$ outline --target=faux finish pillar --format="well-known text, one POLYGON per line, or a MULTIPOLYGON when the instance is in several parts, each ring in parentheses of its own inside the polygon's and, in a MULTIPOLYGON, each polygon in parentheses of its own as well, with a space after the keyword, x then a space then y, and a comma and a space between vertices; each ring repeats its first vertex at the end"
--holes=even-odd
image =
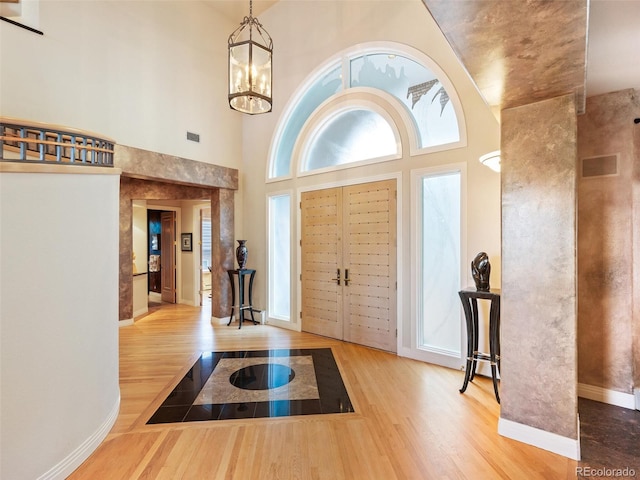
MULTIPOLYGON (((633 179, 632 183, 633 207, 633 234, 634 240, 633 245, 634 271, 633 302, 633 355, 634 377, 634 385, 636 396, 636 410, 640 410, 640 123, 635 123, 635 119, 640 119, 640 108, 638 108, 634 116, 633 133, 633 143, 634 147, 633 154, 633 179)), ((634 101, 636 105, 640 104, 640 99, 638 95, 640 91, 636 90, 634 93, 634 101)))
POLYGON ((234 194, 232 190, 220 189, 211 193, 211 224, 212 250, 211 254, 212 272, 212 284, 220 287, 212 289, 212 316, 219 318, 228 317, 231 307, 231 292, 227 270, 234 268, 234 254, 235 250, 234 243, 234 194))
POLYGON ((501 149, 502 223, 501 362, 501 427, 508 424, 525 435, 509 435, 500 427, 500 433, 525 441, 528 434, 540 433, 528 427, 542 430, 542 443, 528 442, 569 457, 579 456, 579 436, 577 424, 576 195, 577 124, 574 96, 568 95, 502 111, 501 149), (556 440, 562 445, 561 449, 548 444, 556 440))
POLYGON ((639 231, 638 161, 634 144, 634 132, 640 132, 640 126, 633 122, 634 117, 640 115, 640 104, 634 88, 587 98, 586 114, 578 117, 578 152, 580 161, 602 157, 617 156, 617 174, 582 176, 580 163, 578 182, 578 340, 579 386, 586 397, 597 388, 627 394, 631 404, 634 384, 633 327, 639 316, 640 247, 637 240, 639 231))

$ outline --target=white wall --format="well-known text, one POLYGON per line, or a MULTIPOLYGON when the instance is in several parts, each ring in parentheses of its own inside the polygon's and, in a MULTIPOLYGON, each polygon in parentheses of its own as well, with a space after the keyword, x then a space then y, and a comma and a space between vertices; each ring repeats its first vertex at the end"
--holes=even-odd
POLYGON ((133 280, 133 318, 148 312, 148 226, 146 200, 133 200, 132 228, 133 246, 133 271, 134 275, 133 280))
MULTIPOLYGON (((421 0, 399 0, 395 1, 319 1, 297 2, 281 1, 260 16, 261 22, 274 38, 274 108, 273 113, 245 118, 243 129, 243 166, 240 178, 245 214, 242 220, 242 234, 248 241, 252 265, 259 269, 256 281, 254 305, 266 306, 266 238, 265 197, 267 193, 293 189, 294 197, 298 187, 362 178, 372 175, 402 174, 401 191, 403 236, 398 247, 401 252, 400 273, 401 296, 397 300, 405 307, 398 327, 407 344, 412 320, 409 316, 411 280, 410 235, 410 169, 467 162, 467 191, 466 258, 461 259, 467 266, 479 251, 487 251, 492 264, 492 286, 499 287, 501 274, 500 261, 500 176, 479 164, 478 156, 499 148, 499 125, 434 22, 421 0), (447 74, 455 86, 466 117, 468 146, 448 151, 412 157, 399 161, 346 170, 295 180, 265 184, 269 148, 278 122, 288 102, 300 84, 319 66, 339 52, 355 45, 375 41, 391 41, 408 45, 430 56, 447 74)), ((292 286, 292 299, 295 310, 297 279, 292 286)), ((473 285, 470 273, 463 283, 473 285)), ((298 249, 295 238, 291 247, 298 249)), ((292 225, 292 231, 297 232, 297 225, 292 225)))
POLYGON ((196 217, 197 211, 194 210, 194 204, 203 202, 197 201, 181 201, 182 210, 181 231, 177 233, 180 239, 179 233, 192 233, 192 252, 183 252, 178 246, 178 251, 182 258, 182 293, 179 302, 191 305, 199 305, 199 299, 198 295, 199 287, 198 277, 199 257, 199 233, 198 220, 196 217))
POLYGON ((0 113, 5 116, 50 123, 97 132, 115 139, 117 143, 233 168, 238 168, 241 152, 241 114, 230 110, 227 100, 227 37, 238 25, 217 14, 203 2, 187 1, 48 0, 40 2, 38 27, 45 33, 41 36, 0 21, 0 113), (186 130, 200 134, 200 144, 186 140, 186 130))
MULTIPOLYGON (((113 169, 107 174, 99 174, 90 167, 67 167, 76 173, 6 173, 7 164, 0 166, 0 322, 1 328, 0 479, 33 480, 47 473, 49 478, 64 478, 95 449, 115 421, 119 406, 118 363, 118 217, 119 177, 113 169)), ((55 165, 58 171, 66 168, 55 165)))
POLYGON ((136 258, 132 260, 135 267, 134 273, 142 273, 148 271, 148 226, 146 200, 133 200, 133 213, 132 217, 133 229, 132 233, 133 239, 133 252, 136 258))

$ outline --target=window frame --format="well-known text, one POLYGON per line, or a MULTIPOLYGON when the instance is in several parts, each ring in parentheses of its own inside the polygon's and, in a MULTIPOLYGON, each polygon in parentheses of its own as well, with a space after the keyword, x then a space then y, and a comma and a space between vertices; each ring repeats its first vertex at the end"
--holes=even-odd
POLYGON ((358 92, 345 92, 345 93, 327 102, 310 117, 300 134, 293 151, 296 167, 296 176, 301 177, 346 169, 359 167, 365 165, 401 159, 403 155, 401 136, 396 122, 385 108, 374 102, 359 97, 358 92), (304 170, 308 160, 309 151, 323 126, 344 112, 356 109, 369 110, 381 116, 390 127, 394 136, 396 145, 396 152, 393 154, 369 158, 348 163, 310 170, 304 170))
MULTIPOLYGON (((266 193, 266 216, 267 260, 266 258, 268 275, 267 288, 267 299, 266 314, 268 323, 273 324, 287 328, 291 328, 294 321, 292 314, 292 306, 291 283, 289 285, 289 291, 287 295, 289 303, 289 311, 288 318, 273 313, 273 303, 274 287, 280 283, 273 277, 278 270, 274 264, 275 258, 273 253, 274 245, 274 235, 272 212, 272 199, 278 197, 289 197, 289 213, 288 217, 289 233, 288 238, 292 238, 291 233, 293 225, 292 218, 294 208, 293 204, 294 196, 294 190, 288 189, 266 193)), ((289 271, 285 273, 290 282, 292 281, 292 268, 294 259, 292 255, 293 249, 292 241, 291 239, 287 251, 289 258, 289 271)))
MULTIPOLYGON (((419 135, 414 139, 410 139, 409 146, 409 157, 459 148, 467 146, 467 136, 464 112, 457 90, 445 72, 434 60, 424 53, 408 45, 392 42, 370 42, 348 48, 334 55, 308 75, 290 98, 279 119, 270 145, 267 166, 265 174, 265 184, 291 179, 299 174, 298 162, 295 145, 288 166, 288 174, 275 176, 278 160, 277 156, 280 142, 290 119, 298 104, 304 97, 308 89, 312 87, 318 79, 335 69, 337 64, 342 64, 342 90, 325 100, 313 113, 310 118, 318 113, 326 103, 349 92, 365 89, 371 92, 376 96, 382 98, 393 98, 394 103, 401 104, 394 96, 380 89, 365 87, 350 87, 350 64, 351 60, 360 56, 370 54, 393 54, 405 57, 423 66, 431 71, 446 90, 455 113, 459 137, 458 141, 426 147, 419 147, 419 135)), ((401 105, 410 121, 404 125, 414 125, 414 118, 405 105, 401 105)), ((307 122, 298 133, 298 141, 302 136, 307 122)))
POLYGON ((459 254, 460 262, 459 269, 460 289, 466 277, 467 255, 467 163, 460 162, 418 169, 412 169, 410 173, 411 179, 411 256, 413 260, 411 270, 411 326, 410 330, 411 340, 408 354, 411 358, 452 368, 458 369, 464 366, 463 358, 466 353, 466 330, 461 305, 459 303, 460 355, 456 356, 450 352, 424 348, 421 344, 420 324, 423 310, 422 299, 422 265, 423 261, 422 246, 422 190, 421 185, 423 177, 443 175, 454 173, 460 173, 460 233, 459 254))

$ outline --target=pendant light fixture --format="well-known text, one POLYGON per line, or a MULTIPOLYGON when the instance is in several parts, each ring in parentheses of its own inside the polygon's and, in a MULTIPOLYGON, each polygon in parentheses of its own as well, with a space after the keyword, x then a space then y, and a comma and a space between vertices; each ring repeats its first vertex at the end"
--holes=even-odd
POLYGON ((229 62, 228 68, 229 80, 229 104, 232 109, 249 114, 258 114, 270 112, 272 108, 272 51, 273 47, 271 37, 257 19, 252 14, 252 0, 250 0, 250 6, 249 17, 245 16, 239 27, 228 38, 229 62))

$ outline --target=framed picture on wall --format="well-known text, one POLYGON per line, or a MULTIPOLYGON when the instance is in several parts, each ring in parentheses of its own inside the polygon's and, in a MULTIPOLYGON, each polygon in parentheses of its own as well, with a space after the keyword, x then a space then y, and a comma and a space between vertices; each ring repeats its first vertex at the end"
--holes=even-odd
POLYGON ((181 250, 184 252, 191 252, 192 250, 192 233, 182 233, 181 236, 181 250))

